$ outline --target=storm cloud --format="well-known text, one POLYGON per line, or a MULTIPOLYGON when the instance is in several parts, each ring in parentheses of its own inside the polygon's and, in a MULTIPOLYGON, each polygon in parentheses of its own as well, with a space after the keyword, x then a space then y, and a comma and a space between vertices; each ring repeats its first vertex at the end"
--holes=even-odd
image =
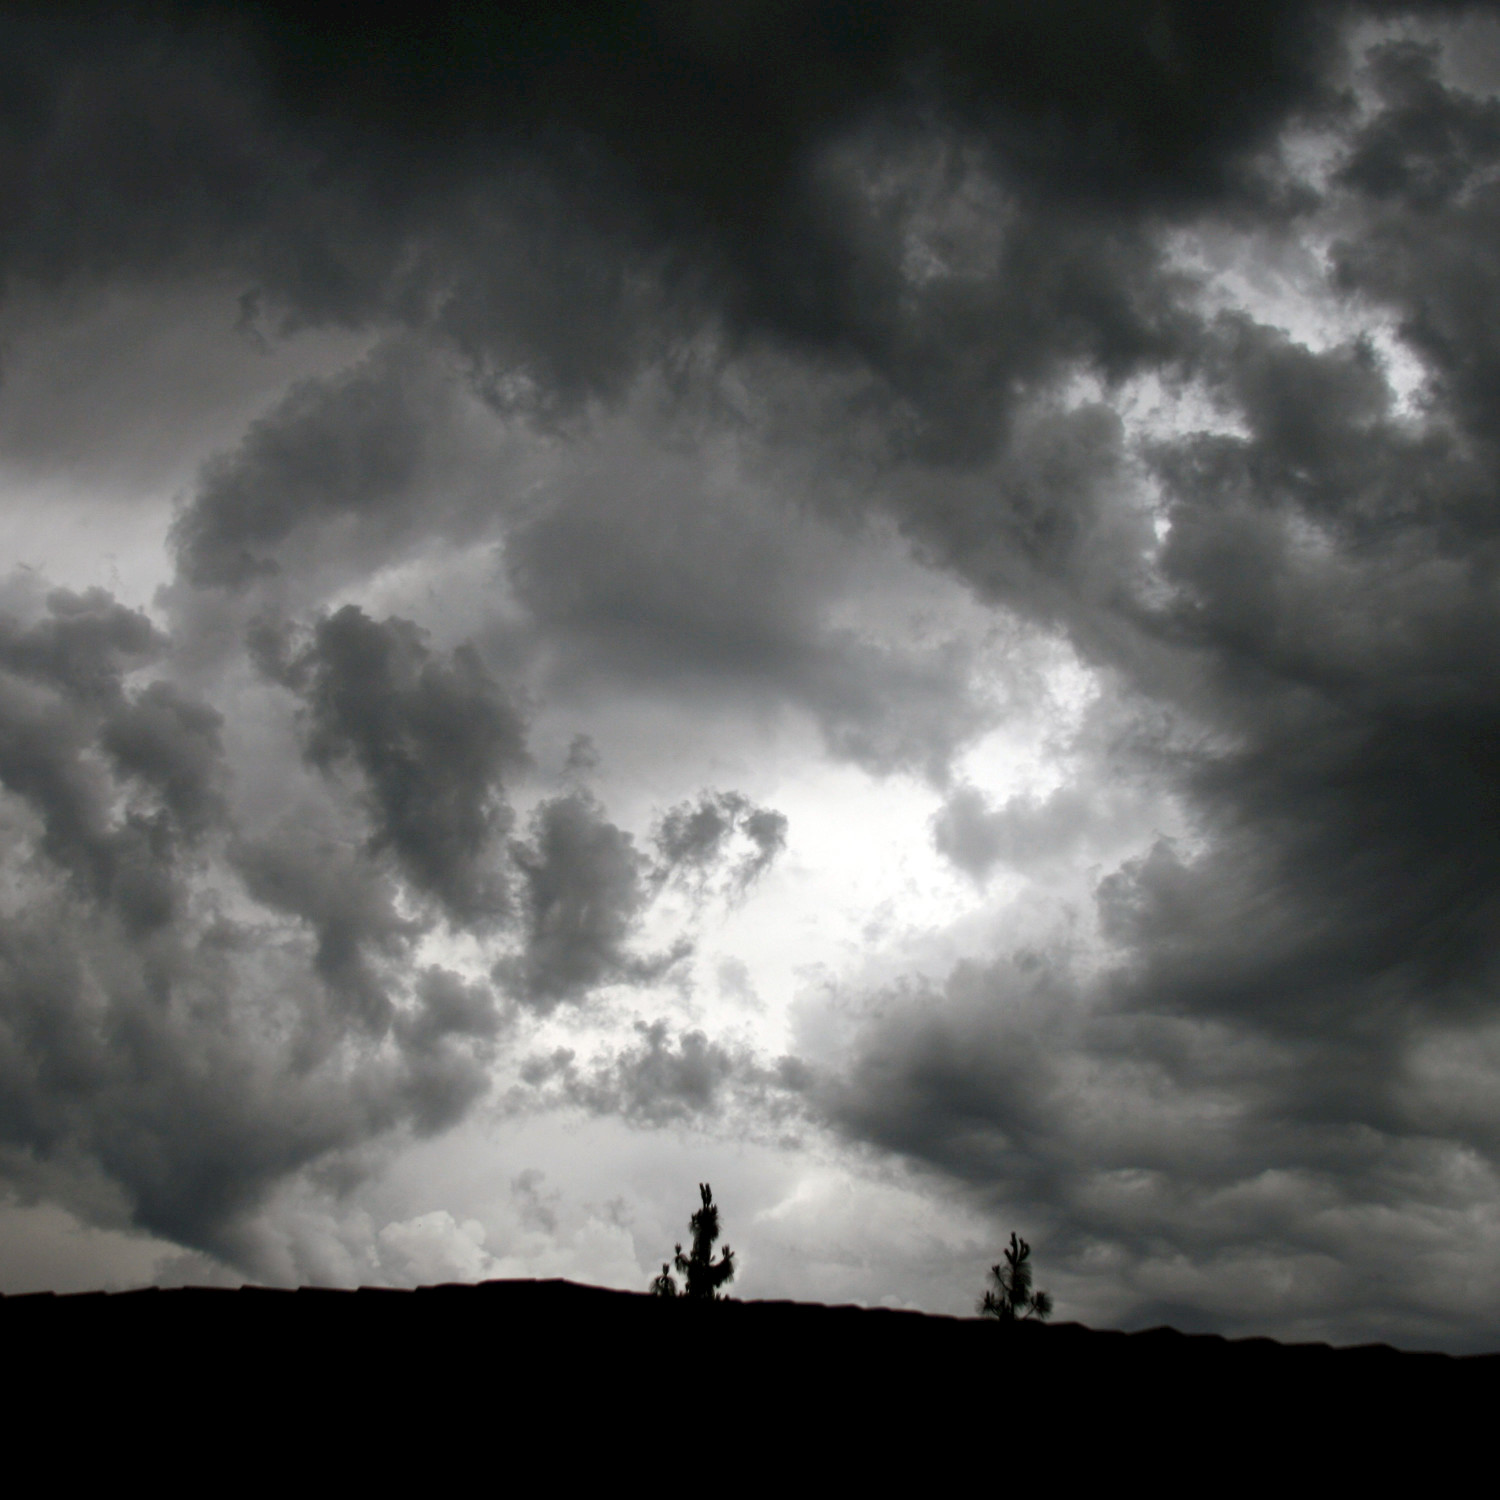
POLYGON ((517 957, 502 960, 495 973, 512 985, 524 1003, 544 1010, 610 982, 648 983, 665 975, 690 950, 680 943, 665 953, 646 955, 631 952, 627 943, 649 898, 644 863, 630 835, 608 821, 595 800, 585 793, 574 793, 543 803, 532 820, 530 842, 516 842, 512 854, 522 874, 526 917, 523 949, 517 957))
MULTIPOLYGON (((360 19, 266 3, 8 9, 0 21, 0 313, 8 346, 0 431, 26 430, 0 468, 17 568, 0 598, 0 1166, 15 1198, 204 1257, 215 1274, 385 1276, 404 1245, 451 1229, 453 1264, 557 1268, 565 1232, 617 1280, 657 1264, 625 1209, 569 1204, 486 1226, 469 1154, 488 1129, 504 1204, 568 1120, 616 1140, 647 1218, 680 1143, 756 1142, 784 1190, 736 1240, 753 1291, 757 1247, 829 1173, 856 1195, 901 1178, 941 1222, 1025 1231, 1070 1315, 1317 1336, 1493 1343, 1500 1305, 1478 1227, 1495 1222, 1500 763, 1495 412, 1500 38, 1488 7, 1413 3, 822 5, 394 6, 360 19), (418 1154, 452 1201, 411 1188, 418 1154), (37 349, 98 349, 69 368, 37 349)), ((889 1264, 889 1294, 969 1307, 959 1263, 937 1292, 891 1240, 863 1255, 825 1245, 828 1265, 889 1264)))
POLYGON ((494 868, 485 869, 485 857, 510 825, 509 810, 502 801, 502 776, 525 763, 524 723, 469 644, 458 646, 446 662, 433 659, 414 623, 394 618, 378 625, 353 604, 316 623, 308 647, 286 661, 262 654, 266 669, 305 700, 304 752, 310 763, 329 774, 348 764, 361 778, 372 825, 371 848, 392 850, 412 886, 435 896, 451 919, 465 925, 496 918, 504 908, 504 889, 494 868))

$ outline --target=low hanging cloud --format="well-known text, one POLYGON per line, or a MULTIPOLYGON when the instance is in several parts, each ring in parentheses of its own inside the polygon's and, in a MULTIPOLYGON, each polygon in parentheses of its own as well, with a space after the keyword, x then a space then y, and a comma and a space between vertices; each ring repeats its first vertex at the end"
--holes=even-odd
MULTIPOLYGON (((1495 1148, 1492 1110, 1442 1111, 1424 1056, 1489 1034, 1496 970, 1491 930, 1500 881, 1483 832, 1495 794, 1492 593, 1484 582, 1492 525, 1476 503, 1494 446, 1474 417, 1490 354, 1482 323, 1429 332, 1457 282, 1475 289, 1473 260, 1400 259, 1405 282, 1390 280, 1394 203, 1420 196, 1424 213, 1477 214, 1476 165, 1495 156, 1479 110, 1437 84, 1432 50, 1395 45, 1373 54, 1373 81, 1386 105, 1352 141, 1329 202, 1344 286, 1378 288, 1425 359, 1429 398, 1417 413, 1401 410, 1373 345, 1352 340, 1317 349, 1242 315, 1210 322, 1200 343, 1201 377, 1241 430, 1161 438, 1145 450, 1164 495, 1163 537, 1146 572, 1116 571, 1109 630, 1087 605, 1074 638, 1092 659, 1180 718, 1150 753, 1189 813, 1190 841, 1156 840, 1099 881, 1096 907, 1113 963, 1058 1013, 1075 1016, 1071 1033, 1016 1000, 1026 987, 1015 973, 956 974, 942 997, 870 1021, 833 1112, 854 1133, 979 1184, 1047 1222, 1058 1246, 1110 1243, 1133 1261, 1145 1224, 1193 1268, 1176 1297, 1141 1268, 1127 1316, 1189 1321, 1211 1306, 1219 1326, 1266 1315, 1262 1267, 1288 1267, 1282 1325, 1408 1328, 1412 1337, 1464 1339, 1439 1259, 1425 1260, 1427 1228, 1455 1212, 1448 1183, 1495 1148), (1364 1306, 1375 1270, 1365 1232, 1384 1218, 1393 1248, 1424 1261, 1423 1287, 1364 1306)), ((934 824, 939 849, 974 878, 1068 845, 1092 790, 993 806, 968 786, 952 795, 934 824)), ((1015 599, 1012 582, 955 548, 953 565, 997 598, 1015 599)))
POLYGON ((991 966, 962 966, 939 988, 879 996, 847 1056, 811 1073, 808 1102, 840 1132, 939 1171, 1034 1227, 1048 1247, 1049 1275, 1067 1285, 1070 1304, 1142 1327, 1154 1321, 1225 1330, 1261 1326, 1269 1318, 1290 1331, 1399 1329, 1405 1338, 1475 1344, 1459 1325, 1452 1258, 1472 1255, 1478 1245, 1459 1228, 1463 1148, 1430 1134, 1422 1114, 1361 1093, 1381 1065, 1367 1041, 1332 1049, 1318 1039, 1257 1039, 1216 1018, 1102 1006, 1061 955, 1022 954, 991 966), (1401 1289, 1380 1289, 1379 1266, 1394 1251, 1418 1271, 1401 1289), (1111 1271, 1101 1283, 1098 1262, 1107 1255, 1111 1271))
POLYGON ((21 1188, 254 1267, 246 1220, 283 1178, 407 1123, 418 1131, 453 1121, 488 1081, 481 1057, 499 1028, 493 1007, 433 970, 406 997, 400 973, 376 971, 410 942, 414 924, 396 914, 391 890, 356 852, 322 846, 303 829, 249 838, 233 833, 219 713, 160 680, 136 688, 129 676, 161 659, 166 644, 146 618, 97 590, 85 596, 54 592, 31 624, 5 619, 0 717, 0 782, 34 819, 6 853, 24 896, 8 908, 0 942, 0 1061, 6 1102, 0 1136, 8 1177, 21 1188), (228 835, 231 866, 270 911, 291 914, 317 933, 308 965, 297 943, 268 943, 262 926, 226 916, 199 879, 216 835, 228 835))
POLYGON ((4 1078, 3 1153, 8 1178, 23 1194, 58 1199, 97 1221, 128 1223, 264 1275, 253 1218, 272 1190, 304 1169, 346 1157, 357 1174, 360 1151, 394 1130, 433 1130, 454 1121, 488 1081, 482 1062, 495 1028, 477 1005, 456 1015, 430 977, 419 988, 411 1017, 385 1032, 390 1047, 370 1047, 382 1028, 366 1013, 351 1027, 347 1008, 325 1009, 324 991, 294 945, 268 944, 254 927, 218 919, 199 924, 182 921, 143 944, 126 924, 62 892, 7 920, 0 958, 0 1071, 4 1078))

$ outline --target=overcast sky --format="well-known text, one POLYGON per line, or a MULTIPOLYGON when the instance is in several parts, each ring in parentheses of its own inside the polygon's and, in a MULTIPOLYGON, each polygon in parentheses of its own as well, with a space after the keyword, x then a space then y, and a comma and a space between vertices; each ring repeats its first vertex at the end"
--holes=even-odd
POLYGON ((428 4, 377 9, 283 4, 0 7, 0 1291, 187 1282, 394 1283, 553 1274, 644 1290, 710 1180, 740 1267, 735 1293, 970 1311, 1010 1230, 1022 1232, 1063 1319, 1468 1349, 1500 1347, 1500 30, 1492 6, 1185 1, 428 4))

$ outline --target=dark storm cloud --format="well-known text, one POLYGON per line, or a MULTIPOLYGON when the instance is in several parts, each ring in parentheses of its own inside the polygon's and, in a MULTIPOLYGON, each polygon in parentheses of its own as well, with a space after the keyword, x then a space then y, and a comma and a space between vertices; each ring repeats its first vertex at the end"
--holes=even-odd
POLYGON ((41 847, 88 895, 110 903, 135 930, 146 931, 168 920, 174 896, 174 859, 178 842, 197 837, 220 810, 221 755, 215 711, 181 697, 166 684, 153 684, 137 694, 126 692, 124 675, 160 657, 166 644, 147 618, 97 589, 79 596, 59 589, 46 598, 46 613, 26 628, 11 616, 0 617, 0 783, 27 804, 41 824, 41 847), (98 758, 101 749, 132 782, 157 796, 136 797, 116 816, 117 786, 98 758))
MULTIPOLYGON (((1164 839, 1099 882, 1098 913, 1119 964, 1102 979, 1093 1019, 1068 1030, 1066 998, 1039 1013, 1021 974, 959 970, 943 995, 884 1004, 860 1031, 830 1109, 852 1134, 935 1165, 1045 1219, 1062 1256, 1104 1242, 1144 1257, 1143 1226, 1176 1248, 1199 1292, 1144 1295, 1129 1316, 1191 1318, 1195 1296, 1216 1299, 1224 1321, 1265 1305, 1208 1289, 1232 1244, 1247 1255, 1347 1269, 1306 1274, 1313 1315, 1467 1341, 1478 1337, 1422 1288, 1368 1293, 1380 1271, 1350 1226, 1386 1216, 1418 1251, 1424 1218, 1450 1212, 1446 1175, 1469 1156, 1492 1163, 1500 1135, 1494 1108, 1439 1109, 1419 1061, 1435 1045, 1478 1049, 1496 1012, 1500 875, 1492 833, 1500 806, 1500 701, 1494 561, 1493 323, 1494 107, 1441 86, 1432 49, 1401 44, 1373 54, 1377 106, 1334 171, 1323 222, 1334 226, 1336 284, 1387 308, 1425 364, 1426 388, 1403 410, 1375 344, 1359 340, 1318 348, 1242 314, 1204 322, 1191 350, 1193 376, 1239 429, 1158 440, 1145 452, 1163 492, 1164 540, 1109 571, 1105 594, 1065 562, 1102 507, 1068 503, 1061 550, 1028 545, 1011 506, 914 511, 906 523, 948 564, 996 600, 1031 608, 1029 571, 1064 578, 1063 591, 1033 595, 1091 659, 1179 727, 1144 733, 1136 749, 1185 800, 1195 827, 1190 848, 1164 839)), ((940 848, 973 875, 1041 851, 1030 836, 1061 846, 1091 787, 993 808, 971 787, 953 793, 934 827, 940 848)), ((1061 493, 1088 494, 1108 467, 1068 442, 1082 480, 1061 493)))
MULTIPOLYGON (((648 984, 667 975, 688 949, 641 955, 629 945, 654 888, 650 863, 583 793, 542 804, 526 841, 508 846, 502 779, 524 765, 523 721, 469 647, 436 654, 409 621, 376 622, 352 605, 302 631, 263 622, 250 644, 262 672, 297 695, 304 755, 316 770, 351 775, 363 823, 314 798, 254 832, 235 826, 218 712, 163 679, 137 686, 133 675, 160 669, 171 647, 145 616, 101 592, 57 592, 0 622, 0 780, 9 794, 6 855, 20 896, 0 931, 0 1158, 13 1185, 225 1258, 254 1275, 296 1275, 259 1236, 255 1216, 278 1186, 313 1169, 357 1179, 371 1144, 405 1131, 421 1135, 452 1127, 486 1091, 507 1017, 490 986, 436 966, 413 970, 414 945, 433 925, 410 897, 430 893, 453 921, 488 928, 520 918, 520 951, 498 970, 516 1001, 542 1011, 608 983, 648 984), (226 862, 208 872, 257 904, 251 919, 229 920, 217 891, 196 881, 217 848, 226 862), (524 894, 519 915, 504 900, 506 879, 518 877, 524 894)), ((781 847, 785 819, 727 792, 734 844, 716 852, 732 883, 751 880, 781 847)), ((705 1065, 690 1040, 660 1063, 685 1090, 705 1065)))
MULTIPOLYGON (((1447 89, 1438 81, 1432 51, 1418 47, 1389 47, 1377 56, 1374 75, 1385 105, 1364 128, 1342 176, 1353 197, 1347 231, 1334 245, 1336 270, 1341 284, 1388 307, 1428 368, 1442 415, 1459 424, 1466 438, 1478 446, 1488 468, 1494 464, 1491 412, 1500 381, 1500 349, 1490 323, 1497 296, 1495 277, 1483 251, 1500 211, 1493 175, 1500 148, 1495 103, 1447 89)), ((1475 505, 1459 513, 1465 532, 1476 535, 1493 520, 1491 507, 1475 505)))
POLYGON ((220 984, 233 961, 231 948, 212 943, 170 973, 178 993, 161 994, 162 951, 149 956, 98 931, 82 911, 33 909, 26 920, 7 922, 3 943, 4 1140, 23 1165, 10 1162, 12 1178, 50 1169, 63 1180, 91 1162, 123 1190, 125 1212, 138 1223, 184 1243, 221 1249, 235 1217, 277 1178, 318 1154, 362 1134, 359 1100, 315 1087, 305 1074, 261 1053, 243 1027, 243 1018, 220 984), (218 1025, 202 1026, 189 1014, 193 1005, 210 1010, 218 1025))
MULTIPOLYGON (((785 839, 780 815, 719 793, 666 814, 650 860, 587 794, 552 797, 514 839, 505 787, 525 763, 522 716, 473 648, 436 651, 413 623, 346 606, 289 635, 272 585, 314 556, 346 555, 350 577, 392 560, 447 502, 426 479, 435 404, 403 342, 459 363, 502 418, 564 445, 650 369, 670 393, 725 374, 779 388, 720 419, 747 425, 766 413, 819 451, 807 508, 851 527, 868 508, 996 611, 1064 637, 1142 725, 1132 752, 1188 810, 1191 836, 1136 853, 1096 887, 1109 964, 1085 980, 1059 955, 960 968, 945 987, 877 997, 843 1057, 812 1059, 793 1086, 843 1132, 1042 1214, 1062 1255, 1209 1264, 1225 1245, 1361 1261, 1356 1216, 1430 1205, 1446 1150, 1496 1159, 1494 1110, 1436 1111, 1413 1061, 1446 1027, 1461 1039, 1494 1016, 1500 785, 1493 417, 1500 390, 1496 104, 1447 88, 1430 48, 1378 48, 1355 96, 1337 84, 1347 20, 1455 9, 1282 3, 880 4, 385 8, 381 18, 269 4, 8 11, 1 28, 0 276, 64 288, 86 278, 232 277, 248 338, 336 324, 391 340, 363 367, 301 386, 202 474, 173 531, 183 636, 201 609, 268 606, 251 650, 301 706, 302 750, 326 783, 351 786, 366 825, 352 830, 324 807, 280 828, 233 830, 217 712, 171 683, 174 641, 106 596, 57 594, 34 621, 0 623, 0 774, 47 874, 3 937, 3 1139, 32 1162, 94 1161, 154 1231, 232 1254, 249 1212, 292 1173, 395 1129, 438 1130, 477 1098, 502 1022, 489 989, 413 963, 416 895, 470 930, 503 923, 509 860, 519 945, 493 977, 519 1008, 544 1014, 601 986, 666 980, 687 950, 635 951, 650 896, 667 878, 753 880, 785 839), (1403 404, 1374 334, 1321 345, 1253 310, 1213 315, 1171 253, 1174 232, 1248 233, 1279 243, 1326 241, 1342 312, 1383 314, 1424 365, 1424 387, 1403 404), (183 898, 183 867, 219 834, 265 925, 210 919, 183 898), (1136 375, 1214 409, 1213 430, 1135 439, 1116 399, 1136 375), (1288 127, 1322 130, 1333 169, 1306 181, 1278 144, 1288 127)), ((767 497, 701 481, 693 461, 628 462, 523 506, 492 497, 503 570, 548 689, 713 691, 803 708, 837 756, 946 784, 956 752, 996 718, 962 645, 869 638, 829 623, 842 546, 767 497)), ((650 1123, 712 1116, 755 1067, 701 1034, 655 1030, 591 1069, 554 1058, 528 1081, 577 1105, 650 1123)), ((938 847, 974 878, 1082 849, 1108 808, 1090 785, 995 806, 961 785, 937 818, 938 847)), ((1138 1312, 1195 1306, 1188 1281, 1138 1294, 1138 1312)), ((1363 1317, 1348 1278, 1323 1303, 1363 1317)))
POLYGON ((1493 1005, 1496 957, 1492 941, 1500 875, 1486 827, 1497 806, 1496 716, 1481 701, 1416 710, 1393 704, 1364 722, 1341 713, 1291 722, 1288 740, 1268 733, 1252 751, 1216 758, 1185 781, 1214 835, 1212 850, 1186 861, 1163 845, 1101 886, 1101 904, 1115 935, 1138 954, 1135 988, 1151 1005, 1233 1015, 1244 1025, 1278 1031, 1358 1029, 1392 1003, 1408 1023, 1443 1014, 1484 1015, 1493 1005))
POLYGON ((80 595, 62 589, 51 591, 46 600, 47 613, 26 629, 8 615, 0 619, 0 660, 8 670, 58 689, 71 698, 94 703, 114 701, 120 693, 122 673, 159 658, 167 642, 143 613, 120 604, 104 590, 94 588, 80 595))
MULTIPOLYGON (((1271 192, 1258 158, 1286 118, 1325 108, 1340 8, 1291 3, 1200 6, 1141 2, 1114 4, 842 7, 598 5, 552 14, 454 5, 384 11, 380 25, 329 12, 315 24, 279 5, 79 12, 69 25, 23 10, 9 20, 11 229, 2 250, 10 272, 52 280, 81 271, 159 274, 230 263, 250 282, 250 301, 293 322, 430 321, 450 331, 498 400, 531 390, 543 406, 615 389, 641 358, 657 358, 675 321, 715 308, 730 328, 867 363, 946 447, 985 448, 985 411, 1078 358, 1118 373, 1173 348, 1176 316, 1160 289, 1145 221, 1227 200, 1263 204, 1271 192), (915 287, 900 247, 924 212, 920 179, 942 166, 922 156, 932 138, 963 141, 1002 165, 1012 210, 996 267, 915 287), (860 138, 853 172, 832 148, 860 138)), ((933 247, 942 264, 947 236, 966 230, 938 223, 933 247)), ((958 176, 966 153, 946 148, 958 176)))
POLYGON ((222 716, 210 706, 185 697, 170 682, 153 682, 108 718, 100 741, 122 772, 157 791, 164 806, 185 833, 196 834, 224 820, 225 810, 225 771, 221 739, 222 716))
POLYGON ((190 506, 175 520, 173 538, 182 576, 194 586, 239 586, 278 570, 276 551, 296 533, 355 521, 367 536, 404 500, 417 468, 422 446, 422 426, 405 373, 388 360, 365 365, 333 381, 305 381, 284 398, 275 411, 253 424, 235 452, 209 462, 190 506))
POLYGON ((455 924, 481 926, 504 913, 507 898, 498 864, 498 844, 510 827, 511 813, 502 798, 502 778, 527 764, 523 720, 470 645, 458 646, 445 660, 432 654, 414 623, 398 619, 376 622, 351 604, 314 626, 311 642, 289 657, 285 638, 263 630, 255 638, 264 669, 298 693, 306 704, 304 746, 309 762, 330 774, 347 765, 359 771, 372 821, 372 850, 390 849, 414 887, 436 897, 455 924))
MULTIPOLYGON (((1321 67, 1335 40, 1331 11, 1304 5, 1193 6, 1147 4, 941 9, 894 4, 810 8, 623 5, 586 8, 557 28, 516 12, 478 18, 454 8, 377 34, 356 72, 316 29, 272 25, 260 33, 260 53, 292 118, 324 125, 342 115, 398 145, 398 168, 426 164, 435 144, 525 133, 540 141, 543 163, 582 142, 599 166, 589 218, 644 246, 669 245, 673 280, 721 306, 731 326, 867 362, 950 445, 985 446, 975 402, 993 403, 1011 384, 1045 378, 1062 357, 1094 358, 1116 371, 1170 343, 1170 310, 1155 297, 1139 216, 1230 196, 1260 197, 1253 157, 1289 113, 1327 102, 1321 67), (910 317, 911 284, 893 253, 911 184, 871 195, 845 180, 824 149, 875 124, 876 178, 886 178, 879 138, 888 119, 898 146, 933 119, 1002 158, 1019 204, 1001 275, 976 288, 944 277, 910 317)), ((590 311, 600 283, 616 310, 625 303, 596 258, 570 279, 590 311)))
POLYGON ((496 977, 521 1004, 543 1013, 609 983, 650 984, 666 976, 690 951, 690 944, 679 942, 666 952, 650 955, 634 954, 628 945, 651 898, 647 862, 629 834, 609 822, 594 797, 581 790, 543 802, 531 819, 528 841, 515 841, 511 853, 522 879, 523 941, 521 952, 497 964, 496 977))
POLYGON ((1058 1165, 1049 1159, 1060 1146, 1056 1102, 1067 1057, 1065 1014, 1072 987, 1065 968, 1033 954, 988 971, 968 964, 957 969, 941 995, 922 987, 880 996, 846 1064, 813 1084, 812 1094, 843 1129, 884 1148, 930 1162, 953 1174, 1004 1191, 1037 1191, 1058 1165))
POLYGON ((1471 1254, 1457 1225, 1471 1204, 1448 1143, 1363 1092, 1393 1040, 1375 1026, 1334 1046, 1315 1037, 1273 1045, 1203 1016, 1122 1015, 1093 1007, 1065 955, 1024 953, 991 966, 961 965, 940 989, 917 987, 876 995, 849 1052, 827 1067, 814 1065, 800 1087, 809 1107, 855 1139, 940 1170, 1011 1221, 1026 1222, 1045 1249, 1049 1273, 1072 1284, 1072 1304, 1138 1327, 1168 1318, 1178 1326, 1229 1332, 1267 1326, 1352 1337, 1377 1333, 1471 1349, 1486 1347, 1494 1332, 1474 1327, 1472 1304, 1451 1296, 1445 1253, 1471 1254), (1393 1253, 1415 1272, 1393 1283, 1388 1270, 1393 1253))
POLYGON ((489 986, 464 980, 459 974, 434 966, 421 973, 414 988, 417 1004, 395 1023, 408 1071, 404 1094, 417 1133, 431 1134, 455 1124, 488 1089, 495 1041, 505 1021, 489 986))
MULTIPOLYGON (((1494 605, 1486 561, 1492 522, 1479 500, 1495 483, 1489 436, 1454 430, 1489 346, 1483 318, 1453 324, 1434 402, 1419 421, 1398 411, 1374 347, 1358 342, 1316 350, 1240 314, 1203 324, 1192 359, 1198 377, 1244 432, 1160 440, 1148 453, 1165 495, 1166 537, 1149 566, 1137 531, 1106 571, 1074 568, 1080 538, 1106 523, 1101 488, 1118 459, 1075 433, 1032 471, 1048 479, 1026 507, 1042 524, 1018 531, 1015 502, 913 512, 907 523, 953 568, 997 600, 1060 616, 1089 657, 1219 736, 1187 749, 1161 746, 1159 763, 1191 800, 1213 847, 1173 877, 1177 857, 1162 853, 1123 872, 1103 889, 1114 932, 1143 957, 1142 1004, 1183 993, 1166 979, 1187 950, 1216 981, 1187 1007, 1233 992, 1246 1023, 1362 1008, 1366 985, 1398 981, 1412 1007, 1441 1006, 1489 989, 1492 958, 1485 932, 1497 885, 1482 831, 1496 795, 1494 605), (1064 586, 1027 599, 1036 574, 1064 586)), ((1483 131, 1439 127, 1430 116, 1459 106, 1422 74, 1431 57, 1408 48, 1378 54, 1377 75, 1390 103, 1352 144, 1335 212, 1370 227, 1359 248, 1345 247, 1344 278, 1381 259, 1390 182, 1369 164, 1409 140, 1432 172, 1450 155, 1461 178, 1493 152, 1483 131)), ((1020 804, 995 814, 961 791, 938 823, 939 842, 960 864, 979 874, 1025 835, 1020 804)), ((1424 308, 1449 296, 1455 269, 1440 257, 1407 268, 1424 308)), ((1483 240, 1471 219, 1465 275, 1481 277, 1483 240)), ((1473 187, 1458 215, 1478 215, 1492 189, 1473 187)))
POLYGON ((1451 207, 1500 151, 1500 104, 1442 85, 1437 75, 1442 49, 1435 43, 1397 42, 1375 49, 1369 61, 1370 76, 1384 106, 1361 134, 1340 171, 1340 180, 1376 202, 1425 212, 1451 207))
POLYGON ((488 1083, 487 1057, 498 1024, 484 994, 435 969, 418 978, 414 999, 401 1007, 388 1053, 349 1043, 346 1025, 333 1018, 319 1026, 320 1000, 295 951, 264 943, 262 934, 224 921, 159 934, 149 946, 130 940, 86 909, 40 900, 0 932, 0 1146, 7 1176, 23 1192, 59 1197, 93 1216, 106 1212, 180 1244, 212 1252, 253 1275, 287 1275, 257 1238, 253 1217, 271 1191, 302 1169, 344 1161, 346 1177, 359 1175, 358 1152, 393 1129, 438 1130, 454 1122, 488 1083))
POLYGON ((1231 1009, 1252 1026, 1342 1024, 1394 989, 1411 1013, 1474 1005, 1493 990, 1494 954, 1489 929, 1500 877, 1483 832, 1500 796, 1497 732, 1496 603, 1483 564, 1491 522, 1473 515, 1476 489, 1492 484, 1477 446, 1457 439, 1440 410, 1421 432, 1396 414, 1365 353, 1354 347, 1311 353, 1263 331, 1236 330, 1224 383, 1249 431, 1245 438, 1186 439, 1161 456, 1173 524, 1158 561, 1171 601, 1145 612, 1146 630, 1179 661, 1172 693, 1224 737, 1219 748, 1167 753, 1166 761, 1198 809, 1213 846, 1174 877, 1178 859, 1162 850, 1105 886, 1106 908, 1123 939, 1142 955, 1141 993, 1168 1004, 1185 963, 1204 973, 1191 1005, 1231 1009))
POLYGON ((266 1271, 249 1219, 268 1193, 289 1176, 403 1126, 422 1132, 451 1124, 484 1088, 499 1017, 488 991, 431 968, 409 985, 399 963, 419 925, 397 913, 393 883, 357 849, 318 835, 307 819, 253 838, 234 836, 217 711, 159 680, 138 688, 130 678, 162 657, 167 644, 146 618, 98 590, 80 596, 56 590, 29 624, 7 614, 0 624, 0 782, 9 794, 5 856, 18 893, 0 927, 0 1148, 6 1175, 24 1193, 40 1192, 266 1271), (253 897, 298 921, 291 934, 224 918, 212 893, 189 882, 189 864, 220 834, 230 835, 230 861, 253 897))
POLYGON ((231 859, 251 895, 271 910, 285 913, 307 924, 315 935, 314 970, 338 1002, 340 1010, 373 1035, 383 1035, 395 1017, 388 991, 391 976, 380 960, 399 960, 423 925, 398 913, 397 888, 386 873, 354 850, 301 821, 277 830, 272 837, 242 839, 231 848, 231 859))

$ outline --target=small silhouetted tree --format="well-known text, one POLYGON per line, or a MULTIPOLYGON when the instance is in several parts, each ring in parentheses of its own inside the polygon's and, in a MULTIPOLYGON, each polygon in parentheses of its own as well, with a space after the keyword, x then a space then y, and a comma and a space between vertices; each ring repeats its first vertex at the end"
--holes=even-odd
POLYGON ((714 1246, 719 1237, 718 1209, 713 1200, 709 1184, 700 1184, 701 1207, 689 1219, 692 1238, 691 1252, 685 1255, 681 1243, 675 1246, 674 1267, 685 1277, 685 1288, 680 1292, 668 1264, 664 1263, 660 1274, 652 1281, 650 1290, 653 1295, 669 1297, 683 1296, 703 1300, 716 1300, 723 1296, 719 1289, 730 1281, 734 1274, 734 1254, 726 1243, 718 1260, 713 1259, 714 1246))
POLYGON ((990 1276, 993 1285, 985 1291, 978 1308, 981 1313, 1008 1322, 1029 1319, 1045 1321, 1053 1310, 1052 1300, 1047 1292, 1033 1289, 1029 1244, 1012 1232, 1009 1247, 1003 1251, 1003 1262, 991 1267, 990 1276))

